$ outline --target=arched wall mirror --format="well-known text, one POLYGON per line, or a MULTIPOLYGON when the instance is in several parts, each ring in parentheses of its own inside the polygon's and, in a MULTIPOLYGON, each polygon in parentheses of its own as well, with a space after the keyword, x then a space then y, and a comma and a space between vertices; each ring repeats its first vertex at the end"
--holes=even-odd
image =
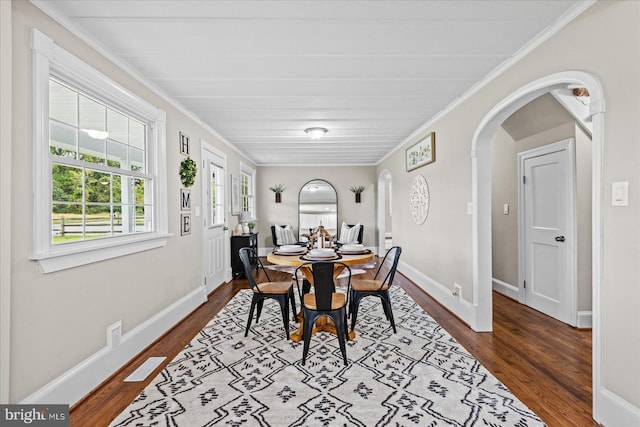
POLYGON ((299 215, 299 240, 302 241, 308 240, 301 236, 310 232, 310 229, 314 229, 322 224, 331 235, 335 235, 337 232, 338 221, 337 220, 337 193, 334 187, 328 182, 324 180, 316 179, 308 182, 302 187, 299 193, 299 201, 298 205, 299 215))

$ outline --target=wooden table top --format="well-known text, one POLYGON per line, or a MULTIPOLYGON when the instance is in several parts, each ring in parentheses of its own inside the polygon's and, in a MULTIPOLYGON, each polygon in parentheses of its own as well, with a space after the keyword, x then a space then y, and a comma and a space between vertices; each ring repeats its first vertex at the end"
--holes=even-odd
MULTIPOLYGON (((309 262, 309 261, 300 259, 300 255, 280 255, 270 252, 267 256, 267 261, 273 264, 289 266, 295 267, 305 262, 309 262)), ((362 254, 342 254, 342 258, 329 261, 343 262, 348 265, 358 264, 370 261, 374 258, 373 252, 369 251, 368 253, 362 254)))

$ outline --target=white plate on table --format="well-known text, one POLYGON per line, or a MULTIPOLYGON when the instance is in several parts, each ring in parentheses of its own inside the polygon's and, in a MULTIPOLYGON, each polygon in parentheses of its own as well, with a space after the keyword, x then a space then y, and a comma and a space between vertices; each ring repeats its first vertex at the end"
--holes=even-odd
POLYGON ((304 248, 300 250, 295 252, 281 252, 277 250, 275 250, 272 252, 276 255, 285 256, 295 256, 302 255, 306 253, 306 248, 305 250, 304 248))
POLYGON ((313 249, 308 252, 305 256, 306 259, 313 260, 331 260, 336 259, 339 257, 336 253, 334 249, 324 248, 318 249, 313 249))
POLYGON ((278 246, 277 252, 284 253, 289 253, 300 252, 304 250, 305 250, 305 248, 301 246, 297 245, 283 245, 279 247, 278 246))
POLYGON ((324 248, 320 248, 318 249, 313 249, 309 251, 309 255, 316 258, 329 257, 335 256, 336 254, 335 250, 334 249, 324 248))
POLYGON ((302 255, 300 258, 304 260, 313 261, 329 261, 339 259, 342 257, 335 253, 333 255, 329 256, 324 256, 316 257, 309 255, 311 254, 302 255))
POLYGON ((339 253, 346 255, 352 255, 367 254, 371 252, 369 249, 353 250, 348 250, 340 249, 339 253))
POLYGON ((351 251, 349 252, 357 251, 361 251, 365 250, 365 248, 363 244, 343 244, 340 249, 344 251, 351 251))

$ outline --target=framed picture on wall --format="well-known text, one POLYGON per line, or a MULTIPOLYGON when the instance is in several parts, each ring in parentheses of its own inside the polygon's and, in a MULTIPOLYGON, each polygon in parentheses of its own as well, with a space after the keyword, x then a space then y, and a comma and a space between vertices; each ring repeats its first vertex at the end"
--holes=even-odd
POLYGON ((237 176, 231 175, 231 215, 240 215, 240 198, 239 191, 240 193, 239 184, 239 177, 237 176))
POLYGON ((435 161, 435 133, 431 132, 424 138, 406 149, 406 170, 407 172, 433 162, 435 161))

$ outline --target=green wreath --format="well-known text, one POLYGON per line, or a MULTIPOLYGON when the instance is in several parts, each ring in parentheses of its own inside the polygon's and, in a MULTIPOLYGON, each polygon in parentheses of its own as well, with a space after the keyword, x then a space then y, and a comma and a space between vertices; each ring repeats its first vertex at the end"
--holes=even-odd
POLYGON ((180 175, 182 183, 185 187, 189 187, 193 185, 195 181, 195 179, 197 172, 197 166, 195 161, 189 157, 181 162, 180 169, 180 175))

